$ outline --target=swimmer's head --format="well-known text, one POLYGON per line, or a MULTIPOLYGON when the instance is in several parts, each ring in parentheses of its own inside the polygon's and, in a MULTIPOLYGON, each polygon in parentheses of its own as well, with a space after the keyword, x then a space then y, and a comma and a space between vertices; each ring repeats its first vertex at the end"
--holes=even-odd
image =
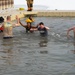
POLYGON ((7 16, 7 20, 11 20, 11 16, 7 16))
POLYGON ((31 26, 31 23, 29 22, 26 23, 28 24, 26 25, 31 26))
POLYGON ((44 23, 42 22, 40 22, 39 25, 44 25, 44 23))
POLYGON ((40 22, 39 24, 40 28, 44 28, 45 27, 43 22, 40 22))
POLYGON ((0 23, 3 23, 4 22, 4 18, 2 17, 0 17, 0 23))

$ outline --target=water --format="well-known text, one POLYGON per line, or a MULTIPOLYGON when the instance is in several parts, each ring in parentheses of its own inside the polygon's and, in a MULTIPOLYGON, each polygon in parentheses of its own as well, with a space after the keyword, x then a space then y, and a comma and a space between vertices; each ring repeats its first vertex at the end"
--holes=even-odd
MULTIPOLYGON (((2 33, 0 33, 0 75, 75 75, 75 44, 73 39, 73 32, 70 32, 70 34, 72 37, 68 40, 66 36, 67 30, 70 26, 71 27, 75 25, 75 18, 71 17, 34 17, 35 21, 35 24, 40 23, 38 22, 42 21, 44 22, 46 26, 50 27, 50 29, 48 32, 49 35, 48 38, 46 38, 40 37, 39 32, 37 31, 33 33, 26 34, 25 31, 25 30, 22 26, 14 28, 13 30, 14 34, 14 38, 5 40, 3 39, 2 38, 2 33)), ((25 23, 25 19, 21 19, 22 22, 25 23)))

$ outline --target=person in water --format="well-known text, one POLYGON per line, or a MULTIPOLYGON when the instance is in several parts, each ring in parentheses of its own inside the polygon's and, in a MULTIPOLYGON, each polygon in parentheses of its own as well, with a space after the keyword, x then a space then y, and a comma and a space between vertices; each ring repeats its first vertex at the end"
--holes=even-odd
POLYGON ((30 25, 34 25, 34 20, 31 14, 29 17, 29 18, 26 19, 26 23, 29 22, 32 24, 30 25))
POLYGON ((75 26, 70 28, 67 30, 67 38, 68 38, 71 36, 69 35, 70 31, 73 31, 74 35, 73 46, 74 44, 74 49, 70 51, 72 51, 75 55, 75 26))
POLYGON ((0 32, 3 32, 4 28, 3 27, 4 18, 2 17, 0 17, 0 32))
POLYGON ((73 28, 69 28, 67 31, 67 37, 69 38, 70 37, 69 33, 72 29, 73 30, 74 36, 75 39, 75 27, 71 27, 73 28))
POLYGON ((30 29, 34 28, 32 29, 36 28, 36 26, 32 26, 30 22, 27 22, 27 25, 25 25, 22 23, 21 22, 19 18, 19 22, 25 29, 26 27, 26 33, 31 32, 32 32, 34 31, 30 29))
POLYGON ((48 31, 46 31, 50 29, 51 28, 44 26, 44 23, 42 22, 40 22, 37 27, 38 28, 33 29, 33 28, 30 30, 38 30, 39 31, 41 36, 47 36, 48 35, 48 31))
POLYGON ((12 17, 8 16, 7 15, 6 22, 5 21, 3 25, 4 31, 3 29, 4 37, 2 38, 7 39, 14 37, 13 36, 13 27, 20 26, 19 21, 19 19, 17 15, 16 17, 17 23, 13 23, 11 22, 11 18, 12 17))

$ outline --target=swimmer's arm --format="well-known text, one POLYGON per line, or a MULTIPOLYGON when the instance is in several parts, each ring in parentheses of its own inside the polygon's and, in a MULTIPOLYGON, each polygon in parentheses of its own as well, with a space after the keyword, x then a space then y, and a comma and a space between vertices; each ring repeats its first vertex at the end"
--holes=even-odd
POLYGON ((36 26, 32 26, 30 30, 33 31, 38 31, 38 25, 39 27, 38 23, 36 26))
POLYGON ((45 27, 48 31, 50 28, 46 26, 45 27))
POLYGON ((32 26, 32 28, 36 28, 35 29, 39 27, 39 24, 35 25, 37 26, 32 26))
POLYGON ((21 24, 21 21, 19 21, 20 25, 24 27, 26 27, 26 24, 25 26, 22 22, 21 24))
POLYGON ((32 26, 32 28, 39 28, 36 26, 32 26))
POLYGON ((74 29, 74 27, 70 28, 67 30, 67 37, 69 38, 70 35, 69 34, 70 31, 74 29))
POLYGON ((20 20, 19 18, 19 21, 20 25, 26 28, 26 24, 25 26, 20 20))
POLYGON ((33 31, 37 31, 39 29, 35 28, 32 28, 29 30, 33 31))
POLYGON ((16 26, 20 26, 19 22, 19 18, 16 14, 16 17, 17 23, 13 24, 14 28, 16 26))

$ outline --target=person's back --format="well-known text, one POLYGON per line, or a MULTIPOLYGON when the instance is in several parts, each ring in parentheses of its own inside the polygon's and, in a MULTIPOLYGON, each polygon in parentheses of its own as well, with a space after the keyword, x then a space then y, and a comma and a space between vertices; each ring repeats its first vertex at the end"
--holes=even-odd
POLYGON ((12 23, 11 22, 5 22, 4 25, 4 37, 13 37, 13 35, 12 28, 13 30, 12 23))
POLYGON ((13 27, 18 26, 19 26, 18 16, 16 16, 17 22, 18 23, 14 24, 11 22, 11 17, 9 16, 7 16, 7 20, 4 24, 3 26, 4 28, 3 34, 4 32, 4 37, 2 38, 6 39, 14 37, 13 36, 13 27))

